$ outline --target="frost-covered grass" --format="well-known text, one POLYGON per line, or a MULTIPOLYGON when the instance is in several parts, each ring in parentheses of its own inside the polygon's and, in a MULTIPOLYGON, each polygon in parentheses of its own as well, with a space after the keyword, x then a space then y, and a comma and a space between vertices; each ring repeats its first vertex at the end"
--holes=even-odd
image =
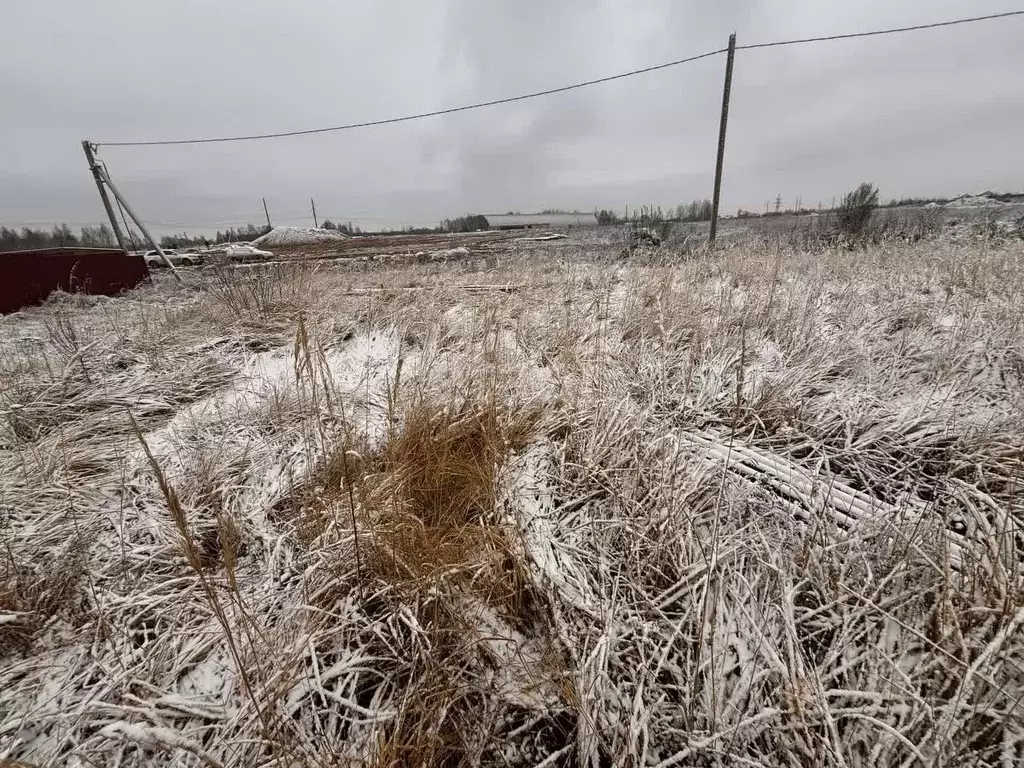
POLYGON ((0 322, 0 763, 85 766, 588 765, 1016 765, 1024 761, 1024 579, 1019 525, 1024 477, 1024 252, 1019 244, 930 242, 810 255, 751 245, 671 264, 629 264, 584 250, 570 240, 474 264, 276 266, 206 272, 195 285, 158 284, 115 299, 63 297, 0 322))

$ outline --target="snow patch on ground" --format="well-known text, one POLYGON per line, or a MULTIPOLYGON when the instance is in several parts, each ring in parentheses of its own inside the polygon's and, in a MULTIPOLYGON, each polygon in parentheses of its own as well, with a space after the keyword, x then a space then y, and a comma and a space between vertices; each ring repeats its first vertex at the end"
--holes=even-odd
POLYGON ((510 464, 504 484, 504 507, 522 533, 522 541, 527 554, 542 575, 567 603, 589 614, 595 599, 588 586, 588 581, 574 560, 571 550, 560 546, 559 531, 564 529, 556 519, 555 502, 547 480, 550 471, 551 447, 542 442, 534 445, 510 464))
POLYGON ((480 601, 470 598, 463 604, 464 616, 475 630, 479 641, 493 661, 492 670, 489 674, 494 689, 501 698, 525 709, 543 712, 557 707, 559 703, 557 688, 542 673, 545 652, 543 645, 536 640, 523 634, 512 627, 491 608, 480 601))
POLYGON ((353 422, 364 434, 371 446, 378 446, 386 438, 388 422, 387 390, 394 385, 399 355, 403 355, 403 364, 410 373, 416 369, 420 356, 419 352, 402 348, 401 338, 397 330, 392 328, 357 335, 340 353, 328 356, 327 362, 335 388, 351 401, 353 422))
POLYGON ((267 400, 275 391, 279 392, 295 382, 295 372, 292 354, 279 350, 273 350, 248 357, 243 363, 242 370, 232 385, 205 398, 178 412, 168 423, 146 435, 146 442, 157 461, 162 463, 172 458, 177 444, 193 435, 197 425, 208 425, 215 422, 224 422, 236 418, 267 400))
MULTIPOLYGON (((203 399, 180 411, 164 426, 146 435, 146 440, 157 461, 172 459, 184 441, 193 438, 196 427, 222 423, 244 423, 252 411, 266 406, 272 399, 294 389, 299 379, 295 365, 295 357, 291 349, 277 349, 253 355, 245 360, 240 374, 232 385, 203 399)), ((384 387, 396 366, 401 342, 395 330, 359 333, 341 349, 328 351, 325 357, 332 384, 341 394, 360 398, 361 411, 369 405, 379 405, 384 399, 384 387)), ((372 419, 375 426, 384 419, 380 416, 372 419)), ((302 370, 302 378, 308 378, 308 371, 302 370)), ((406 352, 407 358, 415 354, 406 352)))
POLYGON ((530 237, 516 238, 520 241, 527 242, 538 242, 565 239, 569 236, 565 234, 557 233, 552 234, 530 237))
POLYGON ((446 261, 450 259, 466 257, 471 255, 471 251, 467 248, 463 246, 453 248, 430 251, 419 251, 412 255, 420 262, 425 262, 446 261))
MULTIPOLYGON (((325 446, 309 437, 313 421, 321 417, 311 410, 311 372, 301 358, 298 372, 291 348, 279 348, 250 356, 233 384, 181 410, 168 423, 144 436, 149 450, 171 483, 185 492, 200 485, 197 468, 210 464, 218 477, 224 472, 237 479, 226 489, 238 509, 245 509, 250 530, 270 542, 278 534, 266 516, 316 465, 325 446), (265 428, 269 417, 278 424, 271 432, 265 428), (212 453, 202 446, 217 446, 212 453)), ((392 386, 400 352, 412 373, 418 365, 420 356, 416 350, 402 350, 398 332, 391 330, 361 332, 339 349, 328 349, 320 360, 313 359, 313 376, 319 389, 326 378, 333 389, 330 407, 321 393, 318 408, 325 413, 328 406, 364 435, 371 448, 386 439, 388 424, 387 389, 392 386)), ((161 504, 140 504, 125 527, 167 545, 166 513, 161 504)), ((146 455, 138 448, 131 459, 134 472, 151 493, 158 493, 146 455)))

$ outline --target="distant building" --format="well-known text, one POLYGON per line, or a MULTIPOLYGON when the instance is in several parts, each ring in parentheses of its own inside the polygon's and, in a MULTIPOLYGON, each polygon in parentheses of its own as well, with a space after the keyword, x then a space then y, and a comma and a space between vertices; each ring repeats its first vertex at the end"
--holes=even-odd
POLYGON ((593 227, 599 226, 595 214, 515 214, 485 215, 490 230, 536 229, 543 228, 560 228, 593 227))

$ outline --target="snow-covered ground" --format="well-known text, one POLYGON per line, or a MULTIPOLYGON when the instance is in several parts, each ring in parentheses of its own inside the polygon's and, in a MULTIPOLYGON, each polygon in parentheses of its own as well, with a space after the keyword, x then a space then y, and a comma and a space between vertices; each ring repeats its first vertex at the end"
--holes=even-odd
POLYGON ((1024 467, 1024 250, 1019 242, 888 244, 854 252, 792 253, 755 245, 646 266, 599 257, 571 237, 490 261, 427 258, 421 263, 287 265, 164 281, 118 298, 57 296, 47 304, 0 320, 0 764, 92 766, 379 765, 1015 765, 1024 760, 1023 587, 1017 540, 1024 467))

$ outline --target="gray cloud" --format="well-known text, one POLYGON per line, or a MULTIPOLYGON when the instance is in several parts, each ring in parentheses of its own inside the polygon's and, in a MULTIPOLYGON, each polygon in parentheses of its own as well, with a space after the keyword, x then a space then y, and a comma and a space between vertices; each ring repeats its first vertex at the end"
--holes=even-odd
MULTIPOLYGON (((39 0, 9 4, 0 33, 0 157, 0 224, 101 221, 103 215, 78 145, 81 140, 151 139, 291 130, 435 109, 601 76, 723 46, 734 29, 741 43, 840 32, 1014 9, 1010 0, 907 2, 871 0, 845 6, 802 0, 786 3, 655 0, 642 4, 525 0, 339 4, 309 0, 184 0, 160 4, 124 0, 39 0)), ((187 147, 103 148, 100 153, 137 208, 161 231, 186 228, 197 232, 261 219, 264 195, 277 221, 303 223, 311 194, 323 216, 358 221, 366 227, 429 222, 465 211, 526 210, 554 205, 585 208, 676 202, 709 195, 724 59, 717 57, 680 68, 515 104, 374 129, 276 141, 187 147)), ((1017 131, 1024 114, 1015 80, 1024 63, 1023 20, 1007 20, 900 36, 738 52, 723 196, 725 209, 761 206, 766 198, 826 200, 864 179, 877 181, 886 197, 1023 186, 1017 131)))

